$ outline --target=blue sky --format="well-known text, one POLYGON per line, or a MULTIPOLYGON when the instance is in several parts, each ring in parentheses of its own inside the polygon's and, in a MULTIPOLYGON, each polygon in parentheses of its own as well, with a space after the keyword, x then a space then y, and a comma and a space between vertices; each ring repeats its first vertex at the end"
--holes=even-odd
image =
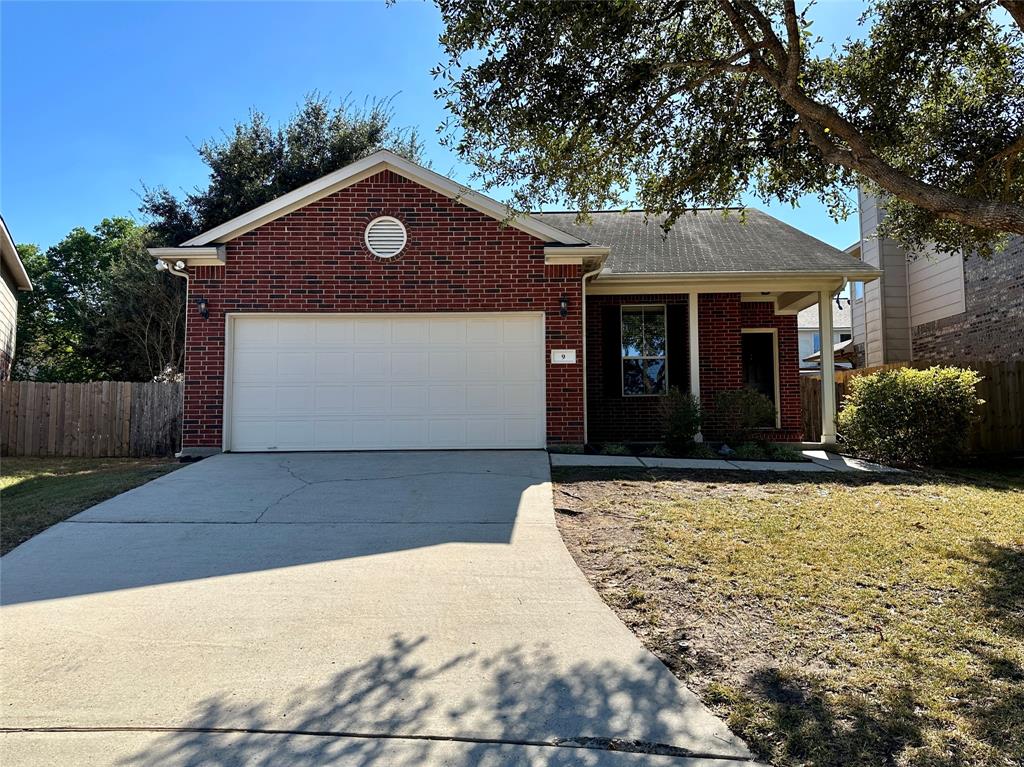
MULTIPOLYGON (((418 127, 434 170, 465 182, 472 171, 439 145, 434 130, 445 117, 428 70, 442 58, 437 41, 441 26, 437 8, 426 2, 403 2, 388 8, 384 1, 303 3, 17 2, 2 0, 0 14, 0 208, 16 240, 50 246, 75 226, 92 227, 106 216, 136 215, 141 184, 163 184, 176 191, 205 183, 205 170, 191 145, 213 136, 257 106, 276 122, 291 114, 305 93, 314 90, 355 99, 393 97, 397 124, 418 127)), ((836 225, 817 202, 809 199, 797 210, 784 206, 766 208, 776 216, 841 248, 858 237, 855 219, 836 225)), ((857 1, 827 0, 815 8, 816 30, 828 38, 856 33, 854 22, 863 5, 857 1)))

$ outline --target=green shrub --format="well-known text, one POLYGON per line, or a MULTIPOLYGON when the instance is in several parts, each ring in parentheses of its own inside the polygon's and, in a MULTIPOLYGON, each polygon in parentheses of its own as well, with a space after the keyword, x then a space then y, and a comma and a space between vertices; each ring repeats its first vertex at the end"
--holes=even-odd
POLYGON ((581 454, 584 452, 584 448, 582 444, 574 443, 561 443, 557 444, 552 444, 548 446, 548 452, 558 454, 581 454))
POLYGON ((689 392, 685 392, 674 386, 661 400, 661 410, 664 426, 663 442, 670 454, 683 455, 693 446, 695 435, 700 432, 702 420, 702 410, 699 400, 689 392))
POLYGON ((807 460, 799 451, 787 446, 771 444, 770 443, 763 446, 768 460, 786 462, 803 462, 807 460))
POLYGON ((715 398, 715 412, 721 424, 722 433, 726 440, 736 443, 751 442, 756 431, 761 428, 774 426, 776 417, 774 404, 768 397, 749 387, 719 392, 715 398))
POLYGON ((600 452, 603 455, 616 456, 627 455, 631 454, 629 448, 625 445, 617 443, 606 443, 602 445, 600 452))
POLYGON ((659 444, 652 447, 646 452, 648 456, 661 458, 672 457, 673 453, 663 444, 659 444))
POLYGON ((752 442, 746 442, 737 446, 733 455, 728 458, 736 460, 758 461, 767 460, 768 457, 764 448, 759 444, 752 442))
POLYGON ((907 368, 885 371, 852 379, 837 420, 841 440, 852 452, 871 460, 894 463, 925 465, 953 462, 964 454, 966 437, 976 409, 983 401, 976 397, 976 387, 981 378, 975 371, 953 367, 933 367, 926 370, 907 368))
POLYGON ((717 452, 705 443, 694 444, 686 453, 684 457, 694 459, 717 459, 721 460, 723 458, 717 452))

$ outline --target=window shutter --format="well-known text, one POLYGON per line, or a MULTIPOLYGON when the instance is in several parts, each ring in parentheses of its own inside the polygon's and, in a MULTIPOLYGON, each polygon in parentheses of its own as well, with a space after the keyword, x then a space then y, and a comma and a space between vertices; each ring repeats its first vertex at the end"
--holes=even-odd
POLYGON ((667 361, 668 384, 670 388, 675 387, 685 392, 689 390, 688 335, 688 313, 686 304, 667 304, 666 311, 667 361))
POLYGON ((602 307, 602 315, 603 363, 602 372, 604 383, 604 393, 606 397, 622 397, 621 365, 621 338, 620 309, 618 305, 602 307))

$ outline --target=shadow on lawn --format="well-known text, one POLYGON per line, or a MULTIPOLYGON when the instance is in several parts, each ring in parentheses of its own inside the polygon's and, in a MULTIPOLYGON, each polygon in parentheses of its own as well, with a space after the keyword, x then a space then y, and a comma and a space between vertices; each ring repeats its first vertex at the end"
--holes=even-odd
MULTIPOLYGON (((323 686, 294 690, 289 700, 239 705, 229 695, 203 701, 182 730, 159 735, 148 747, 121 760, 118 764, 169 767, 192 765, 264 767, 283 764, 385 764, 391 767, 414 767, 429 762, 461 766, 538 764, 562 766, 594 764, 606 750, 652 753, 649 743, 663 744, 652 751, 678 757, 686 752, 670 743, 688 735, 677 724, 691 702, 680 698, 675 680, 654 658, 624 667, 580 662, 567 668, 541 647, 514 647, 487 657, 473 650, 444 660, 430 660, 427 638, 406 639, 395 635, 388 650, 337 673, 323 686), (440 687, 431 683, 446 675, 465 683, 440 687), (614 740, 640 735, 645 743, 614 740), (442 699, 436 690, 454 691, 442 699)), ((730 754, 725 742, 719 742, 718 754, 730 754)))

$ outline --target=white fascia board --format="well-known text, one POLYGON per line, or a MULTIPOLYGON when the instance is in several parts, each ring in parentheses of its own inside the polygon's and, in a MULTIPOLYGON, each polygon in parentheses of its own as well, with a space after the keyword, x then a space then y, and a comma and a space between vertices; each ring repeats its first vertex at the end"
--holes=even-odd
POLYGON ((224 266, 226 258, 224 246, 219 246, 163 247, 148 248, 148 253, 156 259, 172 262, 179 260, 183 261, 189 266, 224 266))
POLYGON ((33 289, 29 276, 18 254, 16 245, 4 220, 0 216, 0 256, 11 272, 15 283, 20 291, 32 291, 33 289))
POLYGON ((592 265, 591 268, 598 268, 603 265, 610 252, 610 248, 606 246, 593 246, 589 245, 571 246, 562 246, 547 246, 544 250, 546 265, 559 265, 566 264, 570 265, 585 264, 592 265))
POLYGON ((575 245, 587 244, 582 240, 525 214, 517 216, 505 205, 395 154, 387 150, 381 150, 348 165, 186 241, 182 246, 208 245, 212 243, 224 243, 272 220, 354 184, 383 170, 389 169, 408 179, 545 241, 575 245))

